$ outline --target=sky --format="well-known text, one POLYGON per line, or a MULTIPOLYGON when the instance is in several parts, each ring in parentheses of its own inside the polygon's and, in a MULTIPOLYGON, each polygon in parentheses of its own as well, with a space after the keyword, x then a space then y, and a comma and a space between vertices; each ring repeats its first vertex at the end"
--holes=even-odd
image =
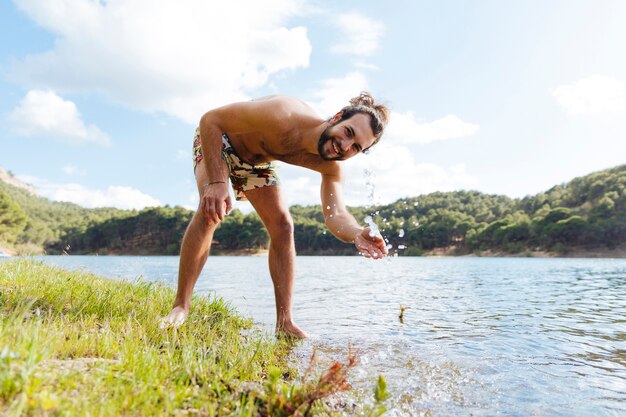
MULTIPOLYGON (((53 200, 74 202, 86 207, 112 206, 129 210, 161 205, 197 207, 198 198, 191 161, 192 136, 202 114, 215 107, 270 94, 288 94, 306 101, 324 118, 331 116, 364 89, 391 108, 391 120, 382 141, 369 152, 346 161, 345 201, 349 206, 381 204, 436 191, 471 190, 517 197, 535 194, 582 175, 626 163, 626 2, 621 0, 413 1, 202 0, 1 0, 0 5, 0 166, 37 188, 39 194, 53 200)), ((319 204, 320 174, 281 163, 279 171, 287 204, 319 204)), ((237 203, 236 207, 250 212, 249 203, 237 203)))

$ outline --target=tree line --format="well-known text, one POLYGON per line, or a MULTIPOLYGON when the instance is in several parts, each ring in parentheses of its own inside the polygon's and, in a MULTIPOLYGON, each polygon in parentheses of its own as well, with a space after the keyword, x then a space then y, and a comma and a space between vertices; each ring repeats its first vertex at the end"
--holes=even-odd
MULTIPOLYGON (((565 184, 558 185, 543 193, 518 199, 472 191, 440 192, 398 200, 391 204, 367 207, 350 207, 350 211, 360 223, 369 214, 377 224, 393 252, 399 255, 419 255, 440 249, 452 249, 460 254, 489 250, 510 253, 538 250, 565 252, 574 248, 614 248, 626 242, 626 164, 575 179, 565 184)), ((121 210, 110 208, 86 209, 74 204, 52 202, 0 181, 0 242, 10 246, 23 245, 44 250, 48 253, 167 255, 179 254, 181 238, 194 212, 181 207, 158 207, 141 210, 121 210)), ((320 206, 296 206, 290 208, 294 223, 296 251, 304 255, 356 255, 353 245, 340 242, 327 230, 320 206)), ((215 254, 251 251, 267 248, 269 238, 256 212, 246 214, 235 209, 216 230, 212 250, 215 254)))

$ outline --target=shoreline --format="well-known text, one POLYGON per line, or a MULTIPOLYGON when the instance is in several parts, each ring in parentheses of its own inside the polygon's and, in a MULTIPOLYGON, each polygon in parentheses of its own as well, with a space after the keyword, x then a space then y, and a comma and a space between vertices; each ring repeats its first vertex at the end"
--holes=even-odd
POLYGON ((561 252, 542 250, 528 250, 512 253, 501 251, 490 250, 478 251, 473 253, 460 250, 459 248, 437 249, 431 251, 425 252, 423 256, 436 257, 444 256, 457 257, 503 257, 526 258, 560 258, 569 259, 574 258, 597 259, 603 258, 610 259, 621 259, 626 258, 626 243, 613 249, 605 248, 592 248, 588 249, 578 248, 573 248, 561 252))
MULTIPOLYGON (((445 257, 464 258, 529 258, 552 259, 626 259, 626 251, 609 250, 603 251, 581 251, 577 250, 565 253, 560 253, 545 251, 531 251, 516 253, 485 251, 474 253, 459 253, 454 250, 439 250, 428 252, 418 256, 400 256, 403 258, 441 258, 445 257)), ((21 254, 13 252, 12 254, 0 255, 0 258, 6 258, 38 256, 90 256, 113 257, 148 257, 171 256, 177 256, 179 255, 146 254, 126 254, 122 253, 94 254, 71 254, 67 255, 55 254, 21 254)), ((212 257, 243 257, 247 256, 256 257, 263 257, 268 255, 268 250, 261 251, 239 251, 235 252, 211 254, 212 257)), ((321 255, 308 254, 296 256, 303 257, 349 256, 344 254, 334 255, 325 254, 321 255)))
MULTIPOLYGON (((595 248, 570 248, 560 252, 544 250, 525 250, 518 252, 508 252, 489 249, 481 251, 471 252, 459 247, 439 248, 423 252, 420 256, 400 255, 402 257, 502 257, 525 258, 587 258, 592 259, 607 258, 626 259, 626 243, 615 248, 611 249, 605 247, 595 248)), ((19 247, 10 249, 0 245, 0 257, 29 256, 48 256, 43 250, 36 250, 31 246, 23 248, 19 247)), ((210 256, 268 256, 268 249, 242 249, 231 251, 221 251, 217 250, 210 256)), ((91 253, 67 254, 69 256, 178 256, 174 255, 147 253, 127 253, 102 251, 106 253, 91 253)), ((309 254, 297 256, 351 256, 344 253, 334 255, 326 252, 321 254, 309 254)), ((60 254, 53 254, 50 256, 64 256, 60 254)))

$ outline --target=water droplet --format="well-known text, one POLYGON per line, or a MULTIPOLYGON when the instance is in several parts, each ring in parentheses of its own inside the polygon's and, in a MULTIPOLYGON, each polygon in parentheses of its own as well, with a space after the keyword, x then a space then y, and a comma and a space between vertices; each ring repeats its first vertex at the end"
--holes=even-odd
POLYGON ((398 249, 402 249, 400 250, 406 249, 406 246, 401 244, 402 245, 398 245, 398 249))
POLYGON ((393 245, 389 244, 387 244, 386 247, 387 251, 388 250, 393 248, 393 245))
POLYGON ((328 211, 330 209, 330 205, 327 205, 326 208, 328 211))
POLYGON ((400 238, 404 237, 405 231, 404 233, 404 229, 400 229, 398 235, 400 238))
POLYGON ((368 215, 364 218, 364 222, 367 223, 370 229, 369 235, 372 237, 380 236, 380 232, 378 227, 376 223, 373 221, 372 217, 368 215))

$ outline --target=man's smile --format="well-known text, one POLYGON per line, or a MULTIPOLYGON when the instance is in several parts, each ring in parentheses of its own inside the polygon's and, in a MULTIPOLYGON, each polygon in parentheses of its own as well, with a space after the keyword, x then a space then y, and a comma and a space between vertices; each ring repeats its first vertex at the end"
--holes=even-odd
POLYGON ((335 139, 334 138, 331 142, 332 149, 333 149, 337 156, 341 156, 342 153, 341 150, 337 144, 335 139))

